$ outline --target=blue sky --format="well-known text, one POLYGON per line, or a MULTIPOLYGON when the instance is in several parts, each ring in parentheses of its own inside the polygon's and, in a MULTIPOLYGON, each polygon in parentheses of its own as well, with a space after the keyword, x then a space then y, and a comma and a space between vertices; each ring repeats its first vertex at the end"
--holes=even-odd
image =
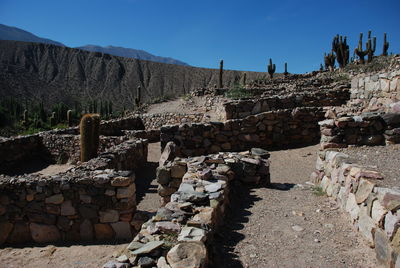
POLYGON ((400 0, 383 0, 379 1, 365 0, 339 0, 333 1, 319 0, 282 0, 278 1, 244 0, 217 1, 205 0, 197 1, 189 0, 10 0, 0 0, 0 23, 21 28, 37 35, 61 42, 68 46, 73 47, 89 44, 119 46, 146 50, 155 55, 172 57, 195 66, 211 68, 218 68, 220 59, 224 59, 224 68, 253 71, 266 71, 267 62, 270 57, 277 66, 277 72, 282 72, 284 63, 288 61, 288 72, 301 73, 318 69, 323 60, 323 53, 330 51, 332 38, 337 34, 348 35, 351 53, 357 45, 360 31, 365 33, 371 28, 373 36, 377 36, 377 53, 381 54, 383 33, 387 31, 390 44, 389 52, 400 53, 400 0))

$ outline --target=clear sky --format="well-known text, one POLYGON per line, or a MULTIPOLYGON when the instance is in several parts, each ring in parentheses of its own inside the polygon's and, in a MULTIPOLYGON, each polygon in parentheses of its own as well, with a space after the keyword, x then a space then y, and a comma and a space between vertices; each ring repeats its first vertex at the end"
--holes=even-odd
POLYGON ((277 66, 277 72, 282 72, 284 63, 288 61, 288 72, 301 73, 318 69, 323 60, 323 52, 330 52, 332 37, 337 34, 348 35, 351 53, 357 45, 360 31, 365 33, 371 28, 373 36, 377 36, 377 54, 381 54, 383 33, 387 31, 390 44, 389 52, 400 53, 400 0, 329 0, 280 0, 276 1, 264 0, 95 0, 0 0, 0 23, 21 28, 42 37, 61 42, 68 46, 73 47, 89 44, 119 46, 144 50, 156 55, 173 57, 194 66, 213 68, 218 68, 220 59, 224 59, 224 68, 229 69, 256 71, 266 71, 267 62, 270 57, 277 66))

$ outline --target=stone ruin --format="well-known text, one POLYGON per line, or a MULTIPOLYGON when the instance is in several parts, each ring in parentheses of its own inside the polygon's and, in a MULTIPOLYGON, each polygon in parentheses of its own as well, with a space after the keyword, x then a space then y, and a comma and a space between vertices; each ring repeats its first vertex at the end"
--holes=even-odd
MULTIPOLYGON (((207 122, 203 114, 184 114, 132 115, 123 119, 102 122, 99 156, 83 164, 78 161, 79 141, 77 128, 45 132, 34 135, 0 140, 0 227, 0 244, 17 244, 29 242, 46 243, 57 241, 132 241, 117 259, 107 262, 104 267, 156 266, 161 267, 207 267, 213 264, 212 238, 222 220, 231 201, 230 189, 238 184, 249 184, 255 187, 267 187, 270 183, 268 150, 304 146, 321 143, 321 149, 317 161, 317 168, 312 177, 328 195, 337 199, 342 208, 350 214, 351 221, 371 247, 375 247, 378 259, 389 267, 400 264, 399 239, 400 191, 377 187, 373 180, 383 180, 382 174, 346 161, 347 156, 332 150, 350 145, 388 145, 400 142, 400 65, 387 72, 362 74, 353 77, 351 83, 321 78, 318 73, 280 78, 269 84, 255 82, 246 87, 259 93, 257 98, 225 102, 222 108, 225 114, 225 122, 207 122), (163 153, 157 172, 158 192, 163 206, 154 214, 136 212, 135 175, 137 171, 147 160, 147 147, 149 142, 161 142, 163 153), (33 173, 20 175, 15 172, 22 164, 41 157, 49 162, 74 163, 69 170, 48 177, 33 173)), ((204 89, 201 94, 208 94, 204 89)))

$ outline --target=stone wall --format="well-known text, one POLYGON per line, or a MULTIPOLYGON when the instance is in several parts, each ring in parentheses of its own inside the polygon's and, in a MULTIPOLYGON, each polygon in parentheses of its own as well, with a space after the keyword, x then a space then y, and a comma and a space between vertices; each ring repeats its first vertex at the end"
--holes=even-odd
POLYGON ((324 118, 324 114, 322 108, 297 108, 292 110, 281 110, 262 113, 242 119, 229 120, 225 122, 212 122, 208 124, 186 124, 171 126, 166 126, 161 129, 161 144, 163 149, 167 142, 172 141, 177 144, 179 151, 176 155, 185 157, 188 156, 203 155, 225 151, 240 151, 247 150, 253 147, 258 147, 266 149, 308 145, 318 141, 320 136, 318 122, 324 118))
POLYGON ((319 122, 321 133, 321 146, 323 149, 328 148, 341 148, 346 147, 349 145, 379 145, 400 143, 400 113, 365 113, 357 116, 345 116, 334 119, 329 119, 319 122))
POLYGON ((253 99, 232 101, 224 104, 226 120, 237 119, 248 117, 247 116, 280 109, 292 109, 298 107, 314 107, 337 106, 344 105, 349 98, 350 93, 347 88, 336 88, 338 89, 324 90, 292 94, 285 96, 276 96, 253 99))
POLYGON ((66 172, 47 177, 33 174, 14 177, 0 175, 0 244, 5 243, 15 244, 33 241, 40 243, 45 243, 60 240, 72 241, 85 240, 130 240, 135 229, 129 224, 136 209, 135 180, 133 171, 141 167, 147 160, 147 140, 128 140, 111 147, 96 158, 71 169, 66 172))
POLYGON ((0 244, 20 244, 28 242, 47 243, 61 240, 66 241, 90 241, 97 240, 104 241, 127 240, 131 238, 133 233, 130 221, 136 209, 134 174, 130 171, 102 170, 93 170, 82 168, 64 173, 49 177, 42 177, 38 175, 27 175, 16 177, 0 176, 0 244))
MULTIPOLYGON (((140 231, 121 256, 102 266, 106 268, 117 267, 131 267, 131 265, 141 267, 212 267, 212 255, 208 248, 212 246, 213 237, 219 226, 223 221, 226 209, 229 205, 230 196, 229 192, 233 182, 238 181, 255 185, 269 182, 269 164, 268 160, 269 154, 262 150, 256 149, 249 153, 223 153, 187 159, 175 159, 174 161, 165 163, 165 167, 170 168, 170 176, 181 177, 177 184, 178 190, 171 194, 171 201, 161 208, 157 212, 152 218, 143 224, 140 231)), ((158 180, 162 179, 159 175, 158 180)))
POLYGON ((360 111, 389 111, 392 104, 400 101, 400 70, 396 69, 389 72, 371 73, 363 74, 353 77, 351 84, 351 99, 348 105, 360 111))
POLYGON ((369 245, 375 249, 377 259, 387 267, 400 267, 400 223, 400 190, 379 187, 377 184, 384 179, 380 173, 365 167, 352 163, 346 154, 333 151, 321 151, 317 157, 316 172, 312 173, 312 178, 316 181, 327 195, 337 200, 341 209, 347 212, 351 221, 355 228, 363 237, 369 245))
POLYGON ((203 113, 186 114, 172 113, 157 113, 155 114, 138 114, 137 116, 141 118, 144 124, 146 130, 151 130, 158 129, 166 125, 180 124, 185 123, 199 123, 203 121, 204 115, 203 113))

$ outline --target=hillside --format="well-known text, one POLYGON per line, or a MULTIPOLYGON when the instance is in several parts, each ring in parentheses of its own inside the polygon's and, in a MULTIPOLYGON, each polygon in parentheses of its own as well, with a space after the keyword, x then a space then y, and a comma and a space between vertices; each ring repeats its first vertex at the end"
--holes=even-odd
POLYGON ((122 57, 133 58, 137 59, 164 63, 181 65, 186 66, 190 66, 186 63, 169 57, 164 57, 156 56, 152 54, 142 50, 121 47, 109 46, 104 47, 93 45, 88 45, 75 48, 93 52, 99 52, 122 57))
POLYGON ((29 32, 16 27, 13 27, 2 24, 0 24, 0 40, 10 40, 28 42, 51 44, 60 46, 64 46, 65 45, 59 42, 37 36, 29 32))
MULTIPOLYGON (((150 101, 163 96, 177 96, 186 94, 193 89, 204 87, 211 87, 217 84, 219 71, 215 69, 209 69, 167 64, 113 56, 97 52, 88 52, 82 50, 52 45, 11 41, 0 41, 0 99, 11 96, 28 101, 32 100, 43 101, 46 106, 62 101, 68 105, 73 105, 74 101, 85 103, 90 100, 111 100, 116 108, 131 108, 134 101, 138 84, 142 87, 142 101, 150 101)), ((226 70, 224 74, 224 85, 228 86, 241 79, 244 72, 226 70)), ((246 72, 248 81, 259 78, 264 77, 266 73, 246 72)))

